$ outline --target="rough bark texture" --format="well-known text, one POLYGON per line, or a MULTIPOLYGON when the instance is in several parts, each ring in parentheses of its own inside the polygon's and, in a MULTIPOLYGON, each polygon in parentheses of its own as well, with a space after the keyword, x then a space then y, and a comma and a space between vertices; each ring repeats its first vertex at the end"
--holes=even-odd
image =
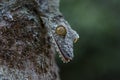
MULTIPOLYGON (((37 1, 41 3, 44 3, 48 1, 48 0, 4 0, 0 0, 0 80, 59 80, 58 69, 55 62, 54 57, 54 51, 52 48, 53 45, 52 45, 50 37, 47 32, 48 32, 41 19, 40 20, 40 15, 44 14, 44 10, 42 14, 39 13, 39 10, 37 10, 38 6, 36 5, 37 1)), ((44 6, 43 6, 40 8, 42 12, 42 7, 43 9, 46 7, 44 6)), ((57 5, 51 1, 53 0, 51 0, 50 4, 52 4, 57 5)), ((52 6, 53 8, 50 9, 56 9, 52 6)), ((55 0, 58 1, 60 0, 55 0)))

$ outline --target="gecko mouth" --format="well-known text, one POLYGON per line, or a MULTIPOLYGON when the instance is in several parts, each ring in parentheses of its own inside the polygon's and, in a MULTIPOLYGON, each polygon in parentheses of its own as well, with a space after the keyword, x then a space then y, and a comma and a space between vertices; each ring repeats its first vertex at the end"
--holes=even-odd
POLYGON ((64 63, 68 63, 69 62, 73 59, 72 58, 68 58, 61 49, 59 45, 56 40, 55 40, 57 48, 56 51, 58 52, 59 56, 64 63))

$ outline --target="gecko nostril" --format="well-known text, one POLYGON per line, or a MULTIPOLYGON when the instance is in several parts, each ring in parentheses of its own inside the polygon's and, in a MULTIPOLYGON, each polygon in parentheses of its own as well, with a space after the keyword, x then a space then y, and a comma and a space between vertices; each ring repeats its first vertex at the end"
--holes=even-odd
POLYGON ((76 43, 79 39, 80 38, 75 38, 73 42, 76 43))

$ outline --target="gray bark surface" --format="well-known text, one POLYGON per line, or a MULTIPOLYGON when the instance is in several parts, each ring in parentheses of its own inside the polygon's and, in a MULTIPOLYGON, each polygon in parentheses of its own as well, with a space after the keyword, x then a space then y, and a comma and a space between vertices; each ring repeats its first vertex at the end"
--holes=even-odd
POLYGON ((49 31, 48 30, 44 25, 40 17, 40 16, 44 16, 45 13, 47 13, 46 7, 47 6, 43 4, 49 3, 51 7, 50 8, 51 13, 55 11, 59 13, 58 9, 57 11, 59 4, 59 0, 54 1, 54 0, 49 1, 47 0, 0 0, 0 80, 59 80, 58 69, 54 59, 55 52, 52 46, 51 38, 48 34, 49 31))

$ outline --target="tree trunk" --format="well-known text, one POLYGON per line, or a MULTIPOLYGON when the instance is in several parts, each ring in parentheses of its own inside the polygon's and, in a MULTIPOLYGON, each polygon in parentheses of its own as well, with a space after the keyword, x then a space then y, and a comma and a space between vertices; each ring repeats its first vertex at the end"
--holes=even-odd
POLYGON ((48 29, 44 26, 43 21, 40 16, 44 16, 49 12, 52 14, 52 13, 59 14, 59 9, 58 11, 59 5, 59 0, 0 0, 0 80, 59 80, 58 69, 58 68, 56 65, 54 58, 55 52, 52 46, 54 46, 52 44, 50 35, 48 35, 48 29), (49 10, 47 8, 46 4, 50 4, 50 6, 49 10))

